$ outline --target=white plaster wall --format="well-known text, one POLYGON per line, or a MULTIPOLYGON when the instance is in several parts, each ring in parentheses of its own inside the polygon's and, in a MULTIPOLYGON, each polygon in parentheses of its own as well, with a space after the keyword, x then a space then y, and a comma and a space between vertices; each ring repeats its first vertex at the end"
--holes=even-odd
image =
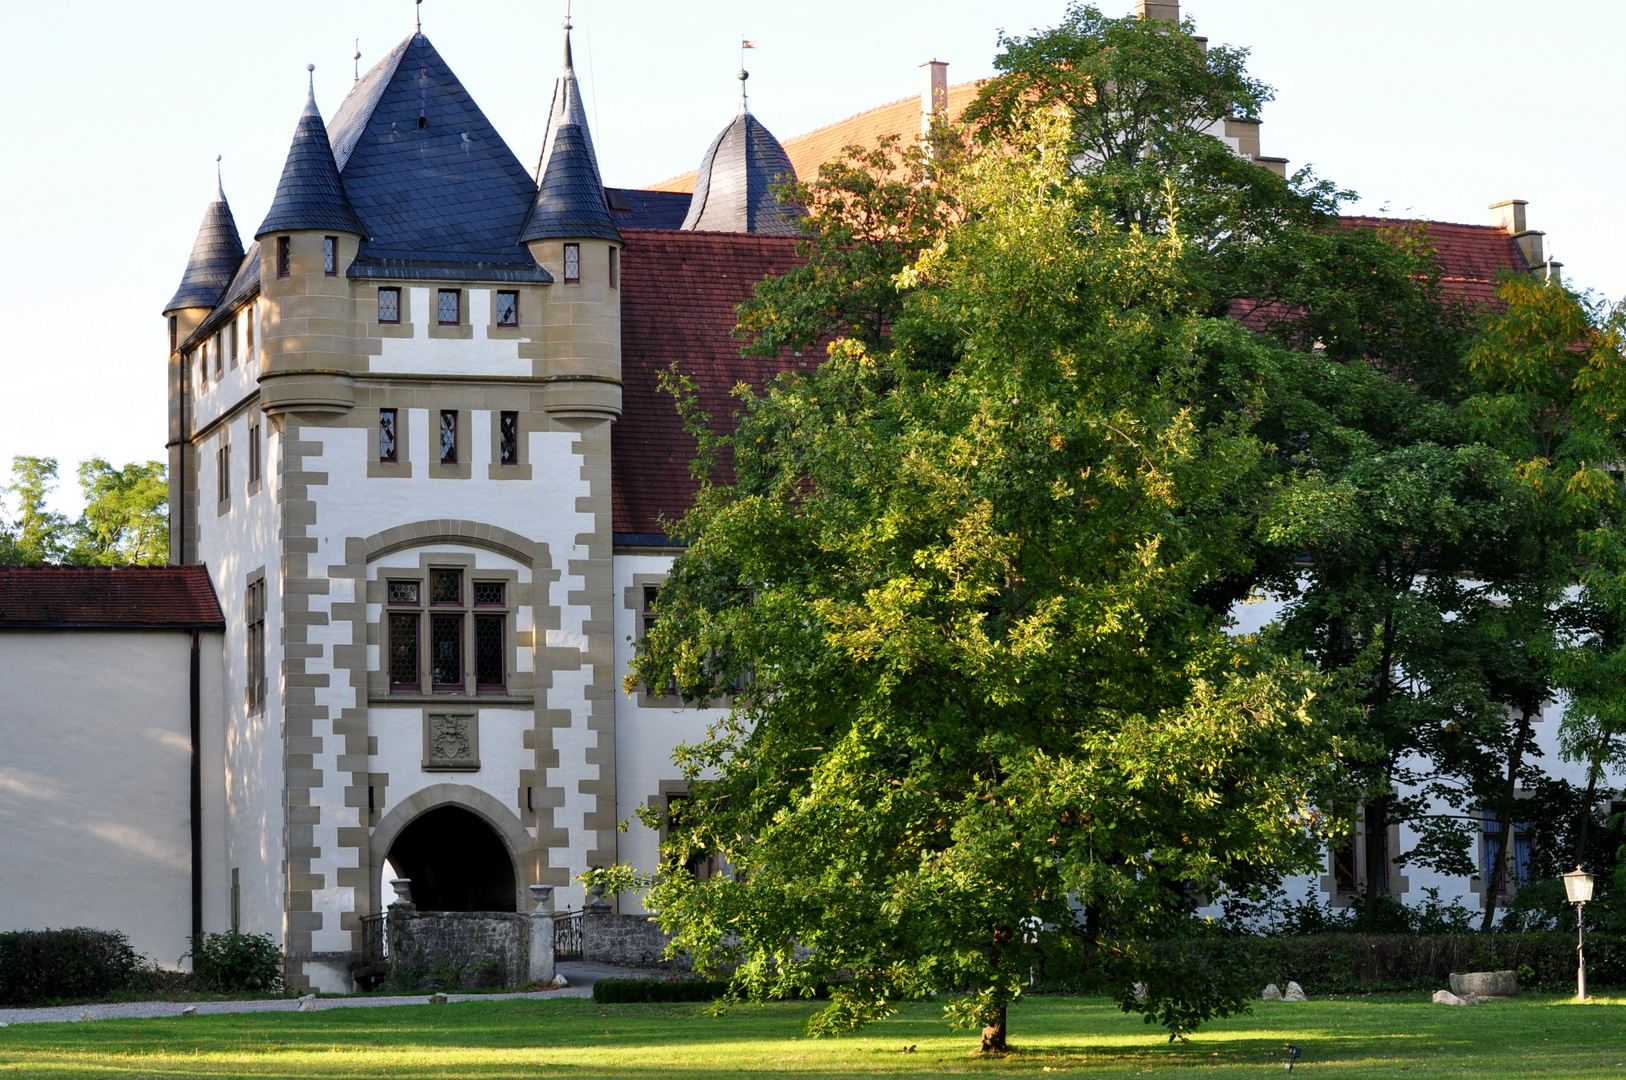
POLYGON ((283 938, 283 744, 281 726, 282 597, 279 500, 281 436, 255 405, 234 415, 199 448, 199 558, 208 569, 224 615, 223 680, 219 693, 225 808, 223 864, 210 868, 206 889, 223 891, 227 899, 218 914, 206 911, 206 930, 222 931, 230 928, 229 893, 232 867, 239 869, 241 929, 245 933, 270 933, 280 943, 283 938), (267 585, 266 653, 267 697, 264 709, 249 715, 245 700, 247 666, 246 587, 249 573, 263 566, 267 585), (230 511, 219 516, 214 496, 217 489, 215 448, 223 436, 233 445, 231 469, 232 491, 230 511), (258 493, 249 494, 247 443, 251 418, 261 425, 262 479, 258 493))
POLYGON ((429 337, 430 326, 436 325, 436 288, 405 288, 413 333, 411 338, 381 338, 382 353, 369 359, 369 371, 381 372, 447 375, 471 374, 528 376, 533 374, 532 360, 520 358, 518 344, 532 339, 490 339, 488 333, 492 320, 493 295, 491 289, 464 289, 463 299, 467 309, 463 314, 464 321, 471 327, 473 339, 429 337))
MULTIPOLYGON (((612 568, 615 639, 617 722, 617 820, 627 821, 627 832, 620 838, 620 860, 648 873, 656 870, 659 860, 659 833, 640 822, 635 811, 659 793, 661 781, 680 781, 683 776, 671 757, 679 743, 703 741, 707 728, 725 714, 720 708, 659 709, 639 707, 637 696, 620 689, 635 655, 638 613, 627 606, 626 593, 637 575, 666 575, 674 560, 669 556, 639 555, 615 555, 612 568)), ((623 912, 642 912, 646 910, 629 895, 620 897, 623 912)))
MULTIPOLYGON (((566 572, 571 561, 588 555, 576 538, 594 530, 593 516, 576 508, 591 490, 581 475, 582 457, 571 449, 578 436, 570 432, 532 432, 527 445, 532 481, 488 480, 490 411, 477 411, 471 416, 470 479, 433 479, 420 467, 411 478, 369 478, 367 432, 361 429, 303 428, 299 438, 323 445, 321 456, 305 459, 305 470, 328 474, 328 484, 308 489, 317 503, 317 552, 310 557, 310 576, 321 579, 330 565, 344 563, 345 540, 420 521, 454 519, 496 525, 545 545, 559 578, 549 586, 548 602, 561 610, 561 627, 546 631, 545 646, 586 649, 589 606, 570 601, 570 594, 585 589, 584 578, 566 572)), ((587 728, 589 706, 584 693, 593 666, 584 662, 581 671, 557 672, 541 706, 570 710, 573 725, 553 732, 561 763, 544 782, 564 787, 564 806, 555 810, 555 820, 569 829, 570 846, 549 850, 550 865, 566 867, 572 877, 586 869, 590 841, 583 818, 596 808, 596 797, 579 791, 579 780, 598 778, 598 767, 585 761, 598 736, 587 728)), ((521 746, 521 732, 534 721, 529 710, 490 708, 480 710, 482 770, 474 774, 449 774, 457 782, 480 786, 518 814, 519 769, 531 767, 535 757, 521 746)), ((378 708, 369 713, 380 755, 369 763, 371 771, 390 773, 389 805, 448 778, 448 774, 423 772, 420 710, 414 707, 408 725, 396 709, 378 708)), ((337 770, 340 741, 332 738, 314 764, 322 772, 323 786, 311 798, 322 809, 316 842, 323 852, 312 868, 333 883, 341 866, 354 865, 355 852, 338 853, 337 828, 360 824, 360 809, 343 806, 343 788, 349 779, 337 770)), ((309 673, 330 675, 330 686, 317 697, 336 717, 341 709, 366 705, 366 686, 350 686, 348 673, 333 668, 332 648, 349 630, 337 627, 311 640, 324 644, 322 656, 306 662, 309 673)), ((349 948, 349 934, 338 932, 338 914, 352 908, 352 889, 329 888, 314 898, 325 919, 313 939, 314 950, 349 948)), ((409 416, 408 453, 414 463, 430 461, 428 409, 412 409, 409 416)), ((475 556, 477 567, 518 566, 482 548, 441 548, 475 556)), ((423 546, 390 554, 380 565, 418 566, 423 546)), ((333 594, 312 596, 313 612, 351 598, 335 578, 333 594)), ((369 649, 369 665, 379 662, 375 650, 369 649)), ((534 667, 534 654, 519 662, 534 667)))
MULTIPOLYGON (((5 632, 0 658, 0 929, 92 927, 126 932, 134 948, 166 967, 176 967, 188 947, 191 921, 190 758, 190 636, 183 632, 5 632)), ((219 725, 206 690, 219 679, 208 675, 217 652, 203 648, 204 722, 219 725)))
MULTIPOLYGON (((247 306, 237 314, 234 321, 238 335, 239 353, 234 364, 227 364, 219 382, 214 379, 214 352, 219 338, 212 336, 208 345, 209 369, 207 382, 200 384, 196 382, 197 357, 204 349, 195 350, 193 356, 193 386, 203 391, 194 395, 194 430, 201 430, 257 390, 259 364, 243 346, 247 325, 257 307, 257 303, 247 306)), ((255 354, 259 350, 261 334, 255 329, 255 354)))

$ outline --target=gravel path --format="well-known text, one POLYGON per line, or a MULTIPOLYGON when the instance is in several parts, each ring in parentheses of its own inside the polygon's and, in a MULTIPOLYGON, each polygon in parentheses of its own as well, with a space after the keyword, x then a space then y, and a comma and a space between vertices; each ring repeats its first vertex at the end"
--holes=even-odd
MULTIPOLYGON (((0 1009, 0 1025, 51 1022, 74 1022, 109 1019, 139 1019, 180 1016, 185 1008, 195 1008, 198 1015, 299 1011, 301 999, 199 1002, 138 1002, 34 1008, 0 1009)), ((571 986, 555 991, 502 994, 445 994, 449 1002, 494 1002, 590 997, 593 984, 602 977, 648 977, 652 972, 606 965, 578 963, 560 963, 557 968, 571 986)), ((428 1004, 428 994, 412 995, 314 998, 314 1011, 348 1008, 367 1008, 428 1004)))

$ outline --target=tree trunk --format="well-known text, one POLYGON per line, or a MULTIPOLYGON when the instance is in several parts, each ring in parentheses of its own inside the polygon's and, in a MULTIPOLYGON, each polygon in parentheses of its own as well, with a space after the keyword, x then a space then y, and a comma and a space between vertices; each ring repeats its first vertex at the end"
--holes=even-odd
POLYGON ((1497 852, 1496 864, 1491 869, 1485 901, 1485 911, 1481 931, 1486 933, 1493 928, 1500 892, 1506 880, 1506 871, 1510 858, 1509 846, 1512 836, 1517 774, 1531 729, 1530 713, 1534 710, 1529 706, 1521 708, 1519 726, 1509 757, 1503 803, 1499 813, 1497 852))
POLYGON ((1607 756, 1610 736, 1606 733, 1600 740, 1598 748, 1590 764, 1587 789, 1581 812, 1576 849, 1576 863, 1578 867, 1585 862, 1585 846, 1591 814, 1593 810, 1598 777, 1601 771, 1601 764, 1607 756))
POLYGON ((1007 1050, 1007 1006, 1003 1004, 998 1006, 994 1023, 983 1027, 982 1031, 980 1052, 985 1054, 992 1053, 1004 1054, 1007 1050))

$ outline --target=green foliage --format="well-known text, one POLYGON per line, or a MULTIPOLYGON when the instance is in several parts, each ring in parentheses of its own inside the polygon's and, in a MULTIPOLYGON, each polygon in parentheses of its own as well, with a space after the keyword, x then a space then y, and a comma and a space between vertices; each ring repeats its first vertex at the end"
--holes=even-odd
POLYGON ((124 933, 80 927, 56 930, 0 932, 0 1006, 42 1005, 58 1001, 93 999, 141 985, 150 965, 131 948, 124 933))
POLYGON ((603 885, 606 896, 646 891, 654 884, 655 875, 642 873, 628 864, 617 863, 607 867, 593 867, 576 877, 588 889, 603 885))
POLYGON ((9 496, 15 507, 6 521, 4 504, 0 502, 0 565, 52 564, 85 565, 137 565, 166 563, 169 544, 167 470, 162 462, 131 463, 121 469, 96 456, 80 464, 77 474, 86 509, 75 522, 45 507, 46 501, 55 487, 59 464, 52 458, 18 456, 12 459, 12 482, 0 487, 0 496, 9 496))
POLYGON ((283 952, 269 934, 251 935, 232 933, 206 933, 197 938, 190 953, 196 978, 207 988, 227 993, 247 992, 260 993, 274 993, 282 988, 283 952))
POLYGON ((685 978, 605 978, 595 982, 593 988, 593 1001, 602 1004, 613 1004, 659 1002, 690 1002, 711 1001, 726 996, 729 990, 729 981, 685 978))

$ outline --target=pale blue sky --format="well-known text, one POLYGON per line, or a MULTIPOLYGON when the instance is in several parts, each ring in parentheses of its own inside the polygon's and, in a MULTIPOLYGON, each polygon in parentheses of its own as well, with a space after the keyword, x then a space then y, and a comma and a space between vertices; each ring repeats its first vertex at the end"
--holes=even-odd
MULTIPOLYGON (((411 0, 166 0, 162 1, 7 3, 0 82, 10 133, 0 172, 0 476, 13 453, 57 455, 65 468, 94 453, 119 461, 163 457, 165 410, 163 305, 176 286, 213 183, 214 155, 223 154, 227 196, 246 239, 265 213, 304 96, 306 62, 315 62, 318 103, 329 118, 351 84, 351 53, 359 36, 363 71, 411 30, 411 0)), ((1626 5, 1594 0, 1555 5, 1523 0, 1189 0, 1183 7, 1210 40, 1252 47, 1251 70, 1278 91, 1264 112, 1263 153, 1306 163, 1362 196, 1355 209, 1486 224, 1488 203, 1519 196, 1572 281, 1616 297, 1626 292, 1626 269, 1616 257, 1626 218, 1615 205, 1623 159, 1621 121, 1626 5)), ((990 75, 998 32, 1054 25, 1064 0, 823 0, 819 3, 575 0, 576 58, 607 183, 638 187, 692 168, 735 108, 740 35, 759 43, 749 58, 753 112, 782 139, 918 91, 920 61, 945 58, 953 82, 990 75)), ((563 0, 425 0, 423 28, 523 162, 535 160, 558 61, 563 0)), ((1134 0, 1101 0, 1108 14, 1127 13, 1134 0)))

